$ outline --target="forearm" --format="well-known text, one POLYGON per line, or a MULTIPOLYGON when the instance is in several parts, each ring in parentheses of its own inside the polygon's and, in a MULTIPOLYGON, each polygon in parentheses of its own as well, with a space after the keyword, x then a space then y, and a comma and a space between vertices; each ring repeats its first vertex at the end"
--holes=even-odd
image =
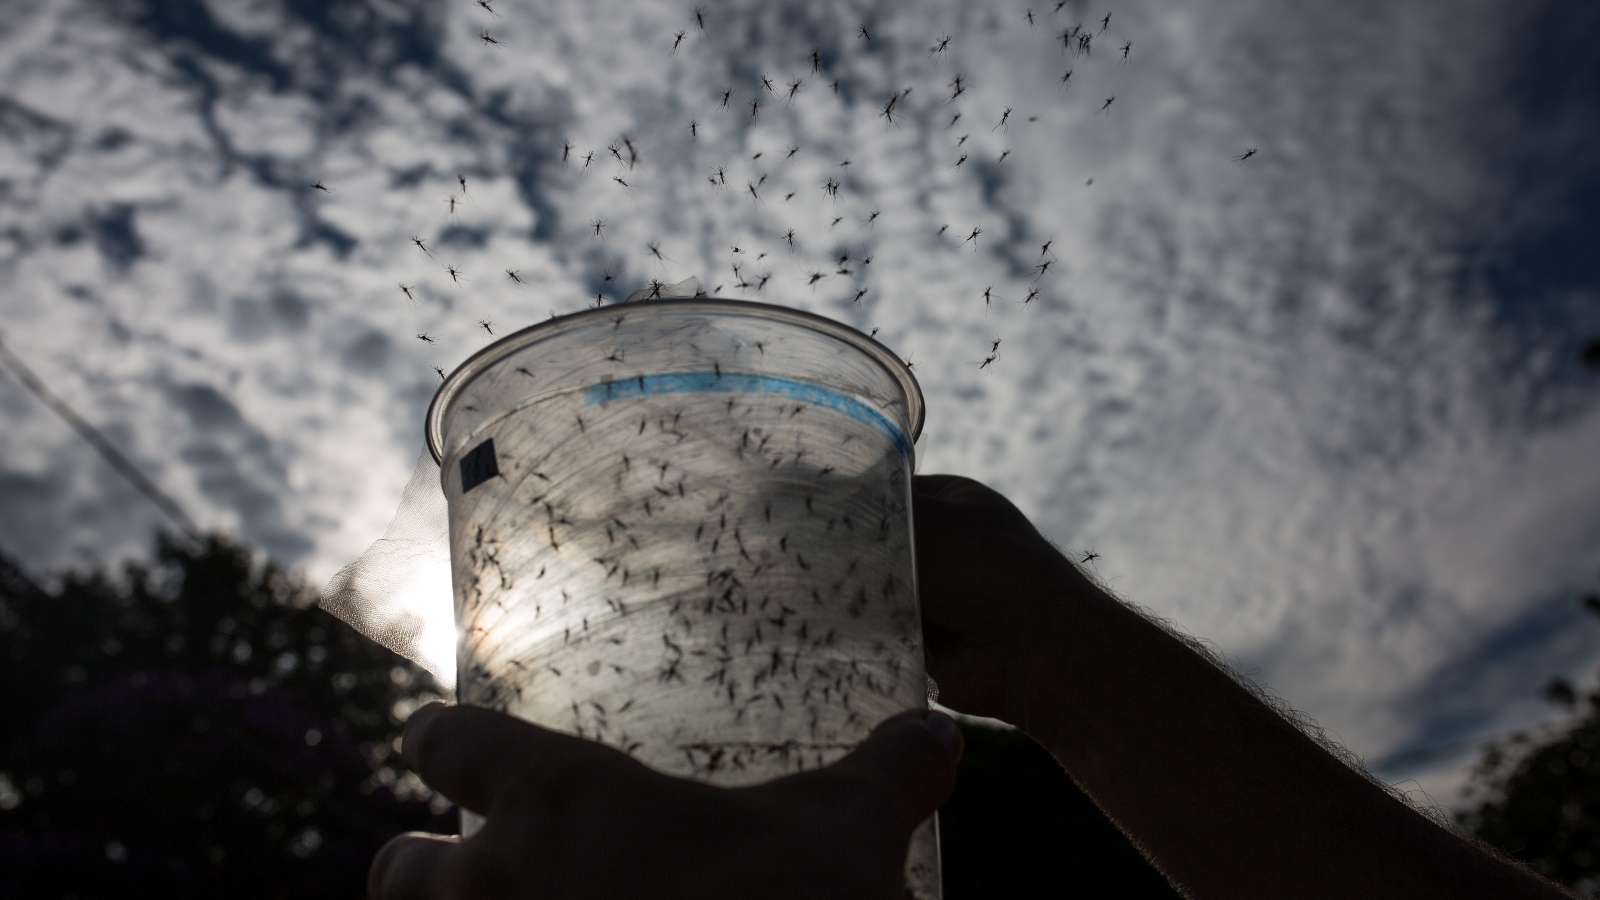
POLYGON ((1043 597, 1013 702, 1015 723, 1041 742, 1182 892, 1198 900, 1277 897, 1375 897, 1557 898, 1569 895, 1418 814, 1342 763, 1187 645, 1127 607, 1073 577, 1063 577, 1052 596, 1043 597))

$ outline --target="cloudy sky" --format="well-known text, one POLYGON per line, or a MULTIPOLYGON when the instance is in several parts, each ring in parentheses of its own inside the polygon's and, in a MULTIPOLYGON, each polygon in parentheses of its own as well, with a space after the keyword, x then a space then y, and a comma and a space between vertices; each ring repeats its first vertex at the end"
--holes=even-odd
MULTIPOLYGON (((1600 381, 1577 362, 1584 336, 1600 334, 1599 220, 1597 12, 1552 2, 1291 3, 1007 0, 992 3, 722 0, 683 0, 330 0, 65 0, 4 4, 0 46, 0 338, 204 525, 232 531, 323 580, 381 534, 420 449, 421 417, 439 376, 499 333, 693 274, 723 295, 793 305, 870 330, 913 363, 930 402, 922 470, 968 473, 1008 493, 1062 546, 1099 552, 1098 572, 1113 588, 1220 647, 1392 779, 1410 779, 1449 803, 1476 738, 1551 717, 1537 690, 1553 674, 1588 674, 1600 657, 1600 625, 1577 611, 1575 596, 1600 578, 1600 381)), ((0 545, 35 571, 144 552, 160 515, 12 377, 0 372, 0 545)))

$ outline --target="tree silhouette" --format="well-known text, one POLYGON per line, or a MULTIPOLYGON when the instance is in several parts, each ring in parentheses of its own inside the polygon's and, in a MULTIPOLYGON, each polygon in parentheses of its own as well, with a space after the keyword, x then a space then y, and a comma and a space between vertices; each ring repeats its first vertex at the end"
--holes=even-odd
POLYGON ((0 896, 360 897, 371 856, 390 836, 407 829, 453 830, 453 813, 399 766, 395 750, 400 722, 417 701, 438 689, 425 672, 361 636, 316 606, 305 583, 219 535, 194 546, 161 538, 152 565, 127 564, 116 578, 101 572, 68 574, 54 591, 37 587, 11 561, 0 556, 0 676, 9 707, 0 742, 0 896))
MULTIPOLYGON (((1600 893, 1600 687, 1583 695, 1565 679, 1555 679, 1545 689, 1545 698, 1571 710, 1573 716, 1554 731, 1538 736, 1520 733, 1505 741, 1490 743, 1473 774, 1466 794, 1483 798, 1459 819, 1477 836, 1545 876, 1591 895, 1600 893)), ((1600 614, 1600 595, 1588 594, 1581 601, 1587 610, 1600 614)))

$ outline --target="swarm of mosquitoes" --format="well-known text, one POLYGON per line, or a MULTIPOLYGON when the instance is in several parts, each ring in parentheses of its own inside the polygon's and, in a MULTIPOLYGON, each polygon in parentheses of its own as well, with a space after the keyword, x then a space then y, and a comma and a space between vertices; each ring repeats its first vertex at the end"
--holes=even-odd
MULTIPOLYGON (((750 120, 759 120, 763 105, 777 100, 791 105, 813 76, 825 79, 826 60, 815 46, 796 60, 808 66, 807 74, 779 82, 766 73, 748 87, 718 86, 706 111, 711 115, 731 112, 742 92, 750 120)), ((1094 22, 1063 27, 1051 40, 1075 63, 1092 58, 1095 42, 1110 31, 1113 15, 1109 11, 1094 22)), ((620 191, 633 192, 632 172, 644 162, 635 138, 625 133, 604 148, 617 167, 610 179, 620 191)), ((731 279, 715 285, 710 294, 719 296, 726 287, 763 294, 773 274, 750 272, 768 253, 751 258, 736 244, 731 252, 746 259, 730 264, 731 279)), ((801 277, 810 289, 833 277, 864 279, 871 257, 856 258, 845 252, 838 254, 832 271, 810 270, 801 277)), ((667 57, 677 56, 691 33, 706 34, 711 26, 705 8, 695 6, 684 26, 671 32, 662 49, 667 57)), ((1050 250, 1054 239, 1044 242, 1032 267, 1033 277, 1026 296, 1017 302, 1026 306, 1041 296, 1040 283, 1059 260, 1050 250)), ((912 92, 912 87, 888 95, 875 109, 885 128, 898 127, 906 112, 902 104, 912 92)), ((560 167, 580 173, 589 169, 599 154, 594 150, 579 151, 570 140, 560 145, 560 167)), ((409 241, 422 256, 440 265, 455 287, 467 283, 467 274, 453 264, 440 261, 424 236, 412 235, 409 241)), ((760 207, 779 196, 766 187, 767 173, 745 182, 741 194, 760 207)), ((970 81, 961 72, 953 72, 940 102, 952 106, 969 91, 970 81)), ((470 199, 466 174, 457 175, 457 189, 442 201, 450 218, 470 199)), ((975 151, 964 150, 970 133, 956 136, 949 169, 961 174, 975 151)), ((943 33, 931 37, 927 53, 938 63, 946 60, 957 38, 943 33)), ((1021 18, 1031 32, 1048 17, 1058 17, 1070 0, 1055 0, 1049 14, 1027 9, 1021 18)), ((836 203, 847 188, 848 180, 830 175, 817 186, 823 198, 836 203)), ((1007 106, 990 115, 988 133, 1010 133, 1015 107, 1007 106)), ((728 189, 729 164, 714 168, 706 179, 714 191, 728 189)), ((875 39, 870 23, 861 23, 846 44, 871 45, 875 39)), ((477 36, 486 50, 506 50, 507 44, 486 27, 477 36)), ((1132 39, 1114 46, 1113 58, 1120 64, 1132 63, 1132 39)), ((985 371, 999 361, 999 338, 975 366, 985 371)), ((1069 64, 1056 82, 1057 93, 1070 90, 1075 69, 1069 64)), ((976 253, 982 226, 974 226, 955 248, 970 244, 976 253)), ((790 253, 803 239, 791 227, 780 234, 790 253)), ((1094 114, 1110 116, 1117 96, 1111 94, 1099 102, 1094 114)), ((495 20, 503 18, 490 0, 474 0, 483 13, 495 20)), ((655 264, 668 262, 656 241, 644 247, 655 264)), ((693 141, 698 141, 704 121, 690 117, 686 126, 693 141)), ((593 239, 604 240, 607 223, 597 218, 591 224, 593 239)), ((419 303, 416 285, 397 285, 408 302, 419 303)), ((1241 166, 1258 154, 1253 146, 1230 158, 1241 166)), ((852 283, 853 303, 859 305, 871 288, 852 283)), ((780 163, 794 159, 802 148, 791 145, 777 157, 780 163)), ((527 285, 518 270, 506 269, 506 278, 519 287, 527 285)), ((998 297, 990 285, 981 296, 986 311, 998 297)), ((663 282, 654 279, 645 299, 662 296, 663 282)), ((963 112, 952 108, 947 132, 963 121, 963 112)), ((594 295, 591 309, 612 300, 602 289, 594 295)), ((881 212, 874 210, 860 225, 875 228, 881 212)), ((942 242, 951 226, 945 223, 929 236, 942 242)), ((800 191, 785 191, 776 202, 787 205, 800 191)), ((332 195, 335 190, 319 180, 309 187, 332 195)), ((840 81, 826 81, 834 96, 840 95, 840 81)), ((1007 147, 993 162, 1004 163, 1013 152, 1007 147)), ((479 327, 493 338, 492 323, 480 320, 479 327)), ((850 158, 837 163, 842 175, 849 172, 850 158)), ((615 276, 607 270, 601 282, 614 284, 615 276)), ((827 226, 831 230, 845 219, 838 215, 827 226)), ((421 332, 417 338, 432 345, 434 338, 421 332)), ((765 155, 757 151, 750 161, 757 162, 765 155)))

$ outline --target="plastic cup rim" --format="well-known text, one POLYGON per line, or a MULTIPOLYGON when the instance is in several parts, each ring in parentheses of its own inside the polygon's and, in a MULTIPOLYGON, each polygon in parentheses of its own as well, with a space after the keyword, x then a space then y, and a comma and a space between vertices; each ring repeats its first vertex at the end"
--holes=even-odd
MULTIPOLYGON (((925 418, 925 404, 919 382, 892 351, 871 337, 850 326, 814 313, 774 304, 710 297, 648 300, 628 305, 633 307, 696 306, 775 318, 812 328, 863 351, 899 383, 906 396, 911 422, 910 442, 914 444, 919 439, 925 418)), ((588 309, 553 318, 513 332, 474 353, 453 370, 440 385, 430 403, 425 419, 425 442, 435 462, 442 465, 443 417, 453 398, 493 363, 509 353, 597 318, 610 318, 620 306, 588 309)))

